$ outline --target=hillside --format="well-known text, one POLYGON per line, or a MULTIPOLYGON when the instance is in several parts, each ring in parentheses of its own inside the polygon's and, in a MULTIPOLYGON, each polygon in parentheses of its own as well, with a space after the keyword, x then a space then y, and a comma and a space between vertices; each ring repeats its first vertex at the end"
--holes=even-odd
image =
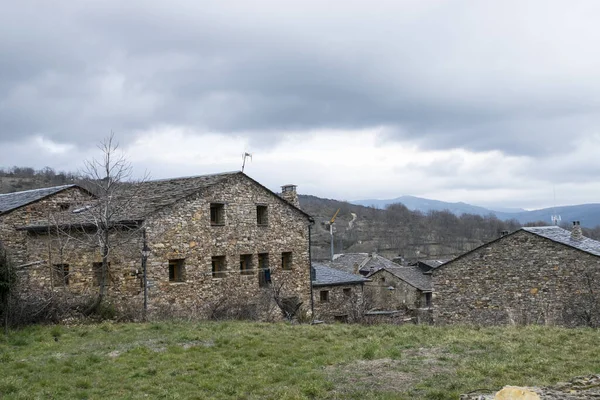
POLYGON ((330 257, 330 236, 327 223, 339 208, 340 211, 335 222, 334 245, 334 253, 347 252, 377 252, 391 258, 400 255, 409 260, 429 258, 449 258, 470 250, 488 241, 497 238, 503 230, 512 231, 521 226, 515 221, 501 221, 493 216, 484 216, 466 214, 459 217, 447 211, 432 211, 427 214, 411 210, 400 204, 388 206, 385 210, 348 203, 330 199, 324 199, 313 196, 300 195, 300 206, 315 218, 316 223, 313 229, 312 253, 314 259, 325 259, 330 257))
MULTIPOLYGON (((547 221, 544 210, 532 211, 529 218, 501 220, 489 212, 481 216, 476 209, 469 208, 473 213, 466 213, 466 209, 461 209, 460 216, 457 209, 445 210, 412 211, 407 206, 400 204, 389 205, 384 209, 353 204, 347 202, 301 194, 299 198, 301 207, 315 218, 316 223, 312 230, 312 259, 329 259, 331 243, 328 222, 339 208, 340 210, 335 223, 334 248, 335 253, 346 252, 377 252, 390 258, 400 255, 409 260, 433 258, 450 258, 470 250, 499 236, 502 231, 511 231, 520 227, 522 223, 533 221, 547 221)), ((0 193, 4 193, 78 182, 74 173, 56 172, 49 168, 37 171, 27 167, 14 167, 8 170, 0 170, 0 193)), ((583 206, 557 207, 566 227, 571 219, 587 220, 578 217, 583 206)), ((597 225, 600 225, 600 204, 587 205, 586 211, 598 219, 597 225)), ((592 229, 584 229, 584 234, 589 237, 600 238, 600 226, 592 229)), ((442 202, 434 202, 437 207, 443 206, 442 202)))
POLYGON ((562 221, 569 223, 576 220, 581 222, 581 225, 588 228, 593 228, 600 225, 600 204, 586 204, 566 206, 560 206, 553 208, 547 208, 529 211, 521 209, 502 209, 494 210, 461 202, 454 203, 411 196, 402 196, 394 199, 384 200, 372 200, 374 199, 353 201, 353 204, 368 206, 373 206, 380 209, 384 209, 389 205, 399 203, 405 205, 408 209, 425 213, 432 211, 440 211, 447 210, 458 216, 465 214, 471 214, 483 216, 494 215, 498 218, 505 221, 513 219, 522 224, 532 223, 540 221, 551 224, 551 216, 556 214, 561 216, 562 221))

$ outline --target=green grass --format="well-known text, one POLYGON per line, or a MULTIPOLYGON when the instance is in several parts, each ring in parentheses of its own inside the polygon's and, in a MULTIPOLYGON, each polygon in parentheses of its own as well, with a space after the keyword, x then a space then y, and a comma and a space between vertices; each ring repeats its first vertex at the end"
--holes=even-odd
POLYGON ((568 329, 541 327, 515 327, 479 329, 463 327, 323 325, 299 325, 234 322, 206 323, 103 324, 76 326, 37 326, 11 332, 8 336, 0 336, 0 398, 5 399, 111 399, 322 399, 456 399, 458 394, 477 389, 496 389, 506 385, 549 385, 582 374, 600 373, 599 331, 590 329, 568 329))

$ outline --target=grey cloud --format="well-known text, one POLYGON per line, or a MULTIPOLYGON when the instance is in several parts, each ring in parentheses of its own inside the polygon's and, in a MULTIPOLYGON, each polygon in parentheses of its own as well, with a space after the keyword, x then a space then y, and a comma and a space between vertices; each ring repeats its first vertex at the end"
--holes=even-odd
POLYGON ((126 142, 130 134, 159 125, 187 126, 202 131, 249 134, 257 145, 270 143, 283 132, 324 128, 351 129, 379 126, 389 127, 388 140, 411 140, 429 149, 462 147, 478 151, 497 149, 508 154, 540 154, 568 150, 578 138, 600 122, 597 74, 600 58, 593 50, 600 34, 592 15, 598 7, 595 2, 583 2, 578 10, 558 2, 467 2, 459 1, 417 2, 333 2, 327 6, 317 1, 289 2, 261 1, 243 3, 188 1, 168 3, 93 1, 83 3, 64 0, 51 3, 30 1, 9 4, 0 22, 6 35, 0 35, 0 49, 6 62, 0 63, 0 141, 41 134, 60 142, 93 143, 113 128, 126 142))

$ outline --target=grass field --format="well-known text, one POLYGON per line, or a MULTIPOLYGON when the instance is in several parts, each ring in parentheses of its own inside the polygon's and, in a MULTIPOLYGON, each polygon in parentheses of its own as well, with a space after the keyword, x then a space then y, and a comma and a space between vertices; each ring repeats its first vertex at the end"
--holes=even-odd
POLYGON ((477 329, 464 327, 324 325, 296 325, 237 322, 103 324, 75 326, 39 326, 11 332, 8 336, 0 336, 0 399, 211 399, 304 399, 308 398, 389 399, 456 399, 458 394, 477 389, 496 389, 506 384, 523 385, 543 385, 569 379, 573 376, 600 372, 600 332, 592 329, 572 330, 542 327, 517 327, 477 329))

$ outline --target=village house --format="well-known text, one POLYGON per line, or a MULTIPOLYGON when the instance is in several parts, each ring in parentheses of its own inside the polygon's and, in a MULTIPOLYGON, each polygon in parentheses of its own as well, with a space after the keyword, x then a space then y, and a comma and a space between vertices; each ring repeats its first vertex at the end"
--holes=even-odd
POLYGON ((328 322, 356 322, 362 319, 365 310, 364 293, 364 284, 369 281, 362 276, 331 268, 322 263, 314 262, 312 266, 313 270, 312 284, 313 288, 313 294, 314 314, 316 319, 328 322))
POLYGON ((600 242, 583 237, 579 223, 575 221, 572 232, 556 226, 536 227, 525 227, 492 241, 462 255, 432 270, 434 322, 438 324, 465 323, 486 325, 509 324, 546 324, 599 326, 600 322, 600 242))
POLYGON ((431 307, 432 290, 431 283, 431 276, 424 274, 420 269, 415 266, 409 266, 387 265, 366 276, 371 280, 366 285, 366 291, 368 292, 372 309, 379 310, 398 310, 413 311, 422 308, 427 308, 431 307))
POLYGON ((16 266, 26 263, 26 233, 15 228, 27 225, 31 222, 44 218, 48 218, 48 214, 68 210, 76 204, 80 204, 84 201, 90 199, 90 193, 79 186, 71 184, 4 194, 0 194, 0 239, 9 251, 11 259, 16 266))
MULTIPOLYGON (((118 308, 128 307, 141 310, 145 302, 148 314, 179 315, 205 317, 237 311, 245 313, 241 317, 264 316, 273 303, 310 309, 310 287, 309 232, 313 219, 299 208, 296 187, 292 185, 283 186, 281 197, 240 171, 211 175, 151 181, 129 185, 116 203, 121 208, 114 212, 114 223, 110 232, 114 246, 109 253, 107 285, 107 298, 118 308)), ((102 203, 87 203, 77 208, 57 214, 54 219, 22 220, 21 230, 27 233, 27 257, 30 262, 45 260, 27 267, 26 275, 30 286, 65 291, 78 295, 92 295, 98 291, 102 261, 98 247, 93 245, 93 235, 98 226, 94 224, 93 213, 102 203)))
POLYGON ((431 284, 431 276, 425 274, 416 266, 402 266, 375 253, 347 253, 345 254, 336 254, 333 261, 326 264, 330 267, 351 274, 363 276, 369 279, 364 285, 364 301, 367 312, 372 314, 377 313, 402 314, 399 316, 418 314, 417 310, 430 307, 432 291, 431 284))

